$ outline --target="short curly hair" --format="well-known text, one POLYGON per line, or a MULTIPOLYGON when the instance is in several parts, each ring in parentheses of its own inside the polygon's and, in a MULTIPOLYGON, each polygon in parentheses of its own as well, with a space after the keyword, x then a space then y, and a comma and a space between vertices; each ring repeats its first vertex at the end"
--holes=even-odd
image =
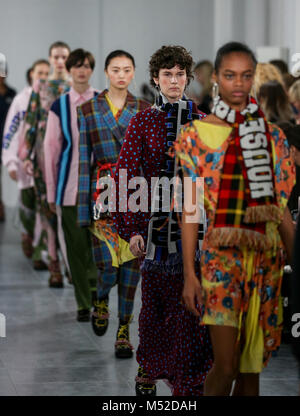
POLYGON ((187 73, 188 85, 193 78, 192 70, 193 64, 193 59, 190 52, 187 51, 184 47, 180 46, 163 46, 152 55, 149 62, 150 84, 155 87, 155 83, 153 78, 158 78, 159 73, 159 69, 166 68, 170 69, 177 65, 182 69, 186 69, 186 75, 187 73))

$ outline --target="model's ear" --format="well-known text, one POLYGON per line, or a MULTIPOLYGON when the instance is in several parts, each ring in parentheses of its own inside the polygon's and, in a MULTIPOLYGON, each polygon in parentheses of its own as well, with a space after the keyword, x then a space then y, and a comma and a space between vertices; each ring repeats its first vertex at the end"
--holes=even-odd
POLYGON ((153 77, 153 80, 157 87, 159 84, 159 82, 158 78, 153 77))
POLYGON ((212 81, 213 83, 217 82, 217 75, 215 70, 214 69, 212 76, 212 81))

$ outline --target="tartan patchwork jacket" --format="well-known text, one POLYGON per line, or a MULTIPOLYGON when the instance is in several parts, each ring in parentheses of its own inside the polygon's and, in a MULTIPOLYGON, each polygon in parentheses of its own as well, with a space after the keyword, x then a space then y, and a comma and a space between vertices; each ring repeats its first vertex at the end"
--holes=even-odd
POLYGON ((106 89, 102 93, 78 107, 78 120, 80 137, 79 150, 79 168, 78 191, 78 225, 82 227, 89 226, 91 222, 94 202, 92 197, 96 189, 98 167, 97 163, 103 164, 110 163, 116 163, 122 146, 128 124, 134 115, 150 106, 148 102, 137 98, 128 92, 126 102, 118 121, 117 122, 112 113, 105 97, 106 89))

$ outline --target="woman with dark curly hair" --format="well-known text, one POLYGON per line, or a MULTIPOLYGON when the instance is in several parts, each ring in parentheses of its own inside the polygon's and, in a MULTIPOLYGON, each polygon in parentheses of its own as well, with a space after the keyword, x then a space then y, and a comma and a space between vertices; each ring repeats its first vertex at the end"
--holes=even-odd
MULTIPOLYGON (((206 374, 211 366, 211 350, 207 329, 199 324, 199 320, 186 310, 181 301, 183 286, 183 278, 180 229, 177 215, 172 208, 172 202, 166 210, 166 194, 169 202, 174 201, 170 196, 175 189, 168 189, 166 183, 174 178, 177 172, 177 165, 167 150, 172 146, 181 127, 187 122, 204 117, 204 113, 199 113, 195 104, 184 96, 184 91, 192 76, 192 56, 182 46, 164 46, 152 55, 149 65, 151 84, 159 91, 155 106, 138 113, 131 119, 120 154, 115 175, 116 186, 132 181, 138 176, 141 168, 148 186, 147 201, 151 201, 150 190, 154 178, 158 179, 151 195, 158 206, 151 211, 150 204, 146 205, 148 209, 136 211, 131 210, 129 196, 129 209, 126 213, 117 208, 115 220, 120 236, 129 242, 131 251, 134 255, 143 258, 142 267, 142 306, 139 319, 139 333, 140 341, 137 353, 137 360, 139 364, 138 374, 136 378, 136 395, 156 395, 156 380, 165 379, 171 387, 173 395, 201 395, 206 374), (127 182, 124 176, 122 169, 126 170, 127 182)), ((120 196, 118 208, 123 206, 124 200, 120 196)))

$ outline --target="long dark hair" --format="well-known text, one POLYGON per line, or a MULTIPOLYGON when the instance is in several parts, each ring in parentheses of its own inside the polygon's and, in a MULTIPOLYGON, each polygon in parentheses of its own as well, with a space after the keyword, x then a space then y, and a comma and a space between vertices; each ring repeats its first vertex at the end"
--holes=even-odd
POLYGON ((260 105, 265 114, 267 119, 272 122, 277 122, 290 121, 293 117, 291 106, 287 95, 283 87, 279 82, 274 80, 275 81, 269 81, 265 83, 261 86, 257 97, 260 103, 260 105))

